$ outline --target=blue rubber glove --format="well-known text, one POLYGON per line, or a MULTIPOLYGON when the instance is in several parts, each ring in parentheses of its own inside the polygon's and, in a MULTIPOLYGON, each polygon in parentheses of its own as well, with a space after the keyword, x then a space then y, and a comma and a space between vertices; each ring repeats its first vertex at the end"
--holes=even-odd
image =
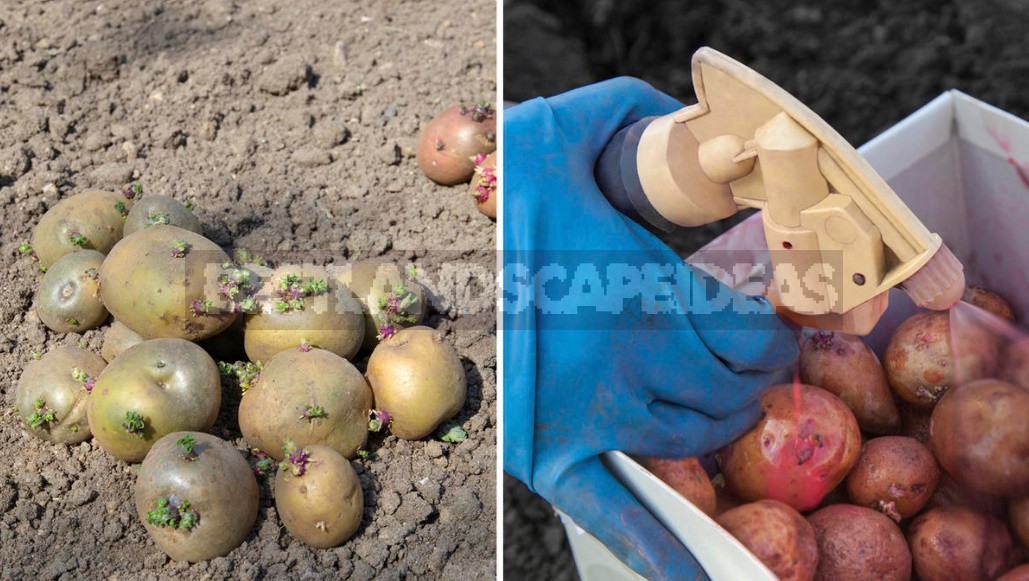
POLYGON ((605 145, 619 129, 645 116, 668 114, 683 105, 639 80, 621 78, 579 89, 550 99, 531 100, 505 111, 503 163, 504 194, 503 321, 505 468, 598 539, 629 567, 652 580, 707 578, 693 557, 612 475, 601 461, 601 453, 618 449, 634 456, 687 457, 715 450, 751 427, 759 416, 759 392, 797 358, 796 338, 765 301, 734 292, 686 265, 668 246, 614 209, 598 189, 593 168, 605 145))

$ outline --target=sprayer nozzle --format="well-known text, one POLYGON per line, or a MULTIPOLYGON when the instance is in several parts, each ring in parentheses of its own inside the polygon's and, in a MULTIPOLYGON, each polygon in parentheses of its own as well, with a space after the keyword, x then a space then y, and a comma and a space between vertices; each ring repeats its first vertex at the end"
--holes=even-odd
POLYGON ((941 245, 932 258, 920 269, 903 283, 902 288, 918 306, 934 310, 944 310, 950 308, 962 298, 965 288, 965 279, 962 265, 953 254, 945 245, 941 245))

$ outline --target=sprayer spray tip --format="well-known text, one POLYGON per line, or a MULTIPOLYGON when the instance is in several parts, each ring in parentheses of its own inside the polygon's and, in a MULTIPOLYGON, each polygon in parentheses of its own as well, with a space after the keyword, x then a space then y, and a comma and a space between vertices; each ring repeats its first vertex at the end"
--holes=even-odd
POLYGON ((941 245, 932 258, 920 269, 903 283, 903 289, 918 306, 934 310, 945 310, 950 308, 962 298, 965 288, 965 279, 962 265, 945 244, 941 245))

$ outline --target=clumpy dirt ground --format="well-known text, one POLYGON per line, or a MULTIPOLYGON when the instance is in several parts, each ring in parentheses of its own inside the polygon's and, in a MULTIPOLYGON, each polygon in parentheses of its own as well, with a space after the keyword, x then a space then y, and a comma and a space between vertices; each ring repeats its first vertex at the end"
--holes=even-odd
MULTIPOLYGON (((620 75, 638 76, 689 104, 694 101, 689 57, 698 46, 709 45, 749 65, 802 100, 856 146, 865 142, 946 90, 954 87, 1024 118, 1029 117, 1029 97, 1024 80, 1029 74, 1029 38, 1023 33, 1029 21, 1029 6, 1018 0, 963 2, 959 0, 903 0, 891 2, 848 0, 829 4, 815 0, 744 1, 740 0, 660 1, 641 3, 587 0, 554 3, 541 0, 505 0, 504 99, 515 101, 556 94, 585 84, 620 75)), ((575 579, 577 573, 562 528, 549 505, 511 476, 504 476, 504 574, 509 579, 575 579)), ((738 219, 685 231, 666 241, 685 257, 734 224, 738 219)))
MULTIPOLYGON (((419 130, 440 110, 459 101, 495 100, 495 5, 489 0, 426 2, 365 0, 342 2, 252 0, 87 2, 67 0, 46 2, 6 0, 0 14, 0 237, 0 401, 0 578, 80 579, 491 578, 495 575, 496 354, 492 290, 473 274, 494 268, 495 227, 476 210, 464 187, 440 188, 422 176, 412 155, 419 130), (68 343, 99 351, 102 330, 67 336, 48 331, 31 310, 40 272, 16 250, 45 211, 61 199, 91 188, 113 189, 138 178, 149 192, 193 201, 207 237, 227 248, 246 248, 280 264, 297 260, 330 265, 379 255, 417 264, 436 298, 429 324, 442 330, 457 347, 469 379, 469 400, 458 418, 471 437, 457 446, 432 439, 412 443, 378 435, 370 439, 371 459, 355 461, 366 497, 364 520, 358 535, 336 550, 311 550, 285 532, 273 508, 270 479, 260 478, 262 499, 258 523, 244 544, 226 557, 192 565, 171 561, 150 540, 135 515, 131 494, 136 467, 119 462, 90 442, 67 448, 30 439, 12 408, 16 381, 32 353, 68 343), (477 268, 444 267, 445 261, 477 268)), ((219 422, 212 431, 246 449, 235 426, 219 422)), ((363 370, 367 357, 354 361, 363 370)))

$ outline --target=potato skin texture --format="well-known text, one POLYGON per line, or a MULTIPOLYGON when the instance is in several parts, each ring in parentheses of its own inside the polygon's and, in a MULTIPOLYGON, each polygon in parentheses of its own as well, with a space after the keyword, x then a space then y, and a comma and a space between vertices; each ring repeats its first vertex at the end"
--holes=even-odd
POLYGON ((312 445, 305 447, 310 459, 305 474, 297 477, 288 470, 280 469, 275 480, 275 505, 283 524, 294 537, 315 548, 329 548, 339 546, 353 535, 360 527, 364 507, 363 492, 360 481, 350 462, 333 449, 324 446, 312 445))
POLYGON ((807 517, 813 528, 820 556, 815 579, 819 581, 908 581, 911 577, 912 557, 900 528, 885 515, 867 508, 844 504, 837 504, 820 509, 807 517))
POLYGON ((365 321, 365 331, 361 350, 372 351, 378 345, 380 328, 385 321, 378 303, 379 297, 385 297, 399 285, 406 285, 409 291, 417 297, 417 301, 407 311, 408 315, 414 318, 414 323, 395 323, 394 327, 398 330, 420 325, 428 315, 428 294, 424 286, 410 279, 397 264, 381 258, 375 258, 355 263, 352 267, 336 275, 337 281, 347 287, 357 298, 361 305, 365 321))
POLYGON ((800 513, 782 502, 771 500, 760 500, 731 509, 718 516, 717 522, 743 544, 783 581, 809 581, 813 579, 819 562, 818 547, 813 527, 800 513))
POLYGON ((207 560, 227 554, 243 542, 252 529, 258 515, 259 493, 257 482, 249 463, 230 443, 205 433, 185 431, 167 434, 155 443, 141 465, 134 490, 134 499, 138 517, 150 536, 161 549, 175 560, 193 562, 207 560), (168 497, 172 495, 187 500, 198 516, 197 525, 185 531, 147 524, 146 513, 154 507, 155 497, 168 497), (194 451, 198 456, 193 460, 184 460, 183 450, 175 443, 187 434, 196 440, 194 451))
POLYGON ((1008 506, 1008 520, 1012 534, 1021 545, 1028 558, 1029 556, 1029 491, 1023 496, 1010 499, 1008 506))
POLYGON ((999 378, 1015 385, 1029 389, 1029 337, 1023 337, 1005 346, 1002 358, 1001 369, 999 373, 999 378))
POLYGON ((36 295, 37 314, 42 322, 50 329, 60 333, 81 332, 98 327, 110 316, 100 297, 99 282, 86 272, 93 268, 97 274, 106 256, 96 250, 81 250, 61 257, 47 270, 42 279, 36 295))
POLYGON ((987 311, 996 316, 1012 322, 1015 320, 1013 311, 1009 303, 998 294, 985 288, 973 285, 967 285, 962 300, 970 304, 987 311))
POLYGON ((767 389, 761 396, 763 416, 755 426, 719 453, 719 464, 729 489, 742 499, 752 501, 768 498, 782 501, 799 511, 814 509, 827 494, 841 482, 857 460, 860 452, 861 442, 860 430, 852 412, 841 399, 821 388, 804 384, 780 384, 767 389), (794 393, 795 387, 801 397, 795 402, 794 393))
POLYGON ((89 351, 69 346, 60 346, 45 355, 42 359, 30 362, 25 368, 16 387, 15 403, 25 428, 31 435, 48 441, 67 444, 76 444, 89 439, 91 435, 86 413, 89 395, 83 387, 83 383, 73 377, 73 370, 78 367, 92 377, 98 377, 107 365, 102 358, 89 351), (36 430, 27 424, 27 418, 34 413, 34 402, 39 399, 44 400, 44 405, 55 412, 55 423, 43 424, 36 430))
POLYGON ((341 285, 322 268, 287 266, 273 271, 263 283, 259 296, 263 296, 260 312, 245 315, 244 330, 244 348, 250 360, 267 362, 278 353, 296 348, 303 341, 307 341, 310 345, 330 351, 346 359, 351 359, 359 352, 365 333, 365 323, 360 303, 350 290, 341 285), (277 313, 274 307, 275 298, 273 292, 278 286, 282 277, 288 274, 302 275, 303 280, 326 280, 329 291, 320 295, 303 298, 303 309, 277 313))
POLYGON ((267 362, 256 384, 243 395, 239 408, 239 423, 242 434, 250 445, 266 452, 278 461, 283 459, 282 446, 284 438, 292 438, 298 446, 323 445, 332 448, 345 457, 352 459, 367 441, 369 413, 372 407, 372 392, 364 377, 350 362, 328 351, 316 349, 306 352, 293 349, 279 353, 267 362), (306 405, 323 407, 327 416, 309 419, 302 418, 306 405))
POLYGON ((934 408, 930 426, 929 446, 943 469, 959 483, 984 494, 1008 496, 1029 490, 1029 433, 1025 422, 1029 415, 1029 390, 999 380, 983 379, 951 389, 934 408))
POLYGON ((645 457, 636 458, 640 464, 709 516, 715 516, 717 507, 716 491, 709 477, 697 457, 691 457, 676 459, 668 459, 645 457))
POLYGON ((925 511, 913 520, 907 532, 907 538, 912 555, 915 572, 922 581, 989 581, 1018 564, 1019 556, 1008 530, 1000 520, 965 507, 941 507, 925 511))
POLYGON ((1029 564, 1024 564, 1010 570, 1000 577, 999 577, 994 581, 1029 581, 1029 564))
POLYGON ((198 234, 202 234, 202 227, 197 217, 182 203, 172 197, 160 195, 148 195, 136 201, 132 209, 124 220, 124 237, 147 228, 151 214, 157 213, 164 214, 168 219, 170 224, 198 234))
POLYGON ((99 445, 119 459, 129 463, 141 461, 155 442, 165 435, 177 431, 206 431, 214 424, 220 407, 221 395, 220 377, 216 364, 204 350, 193 343, 181 339, 168 338, 145 341, 127 350, 108 365, 95 384, 87 407, 90 427, 99 445), (140 412, 146 424, 141 437, 124 430, 125 416, 128 411, 140 412))
POLYGON ((902 323, 891 336, 884 357, 884 366, 889 384, 898 395, 909 403, 924 407, 931 407, 954 385, 994 375, 997 366, 1000 346, 995 336, 982 327, 972 325, 961 328, 952 347, 950 312, 926 311, 914 315, 902 323))
POLYGON ((940 477, 940 471, 932 454, 927 447, 911 437, 885 436, 869 440, 864 446, 861 455, 846 479, 846 488, 851 499, 857 505, 881 511, 895 518, 907 518, 916 514, 924 507, 934 493, 940 477))
POLYGON ((464 405, 467 393, 467 382, 464 368, 454 348, 438 331, 425 327, 413 327, 401 331, 380 343, 369 358, 366 375, 374 393, 376 409, 387 411, 391 416, 390 431, 400 439, 417 440, 428 436, 444 421, 456 415, 464 405))
POLYGON ((417 160, 425 175, 439 184, 450 186, 468 182, 474 172, 474 155, 492 153, 496 148, 496 116, 495 112, 479 122, 473 120, 470 108, 463 114, 461 105, 455 105, 445 110, 427 124, 419 140, 416 153, 417 160))
POLYGON ((121 353, 131 347, 144 341, 143 337, 120 322, 116 320, 111 326, 106 329, 104 333, 101 354, 107 362, 111 362, 121 353))
POLYGON ((88 239, 84 249, 93 249, 106 255, 123 236, 123 217, 116 207, 117 202, 124 202, 126 209, 132 208, 132 201, 119 193, 103 191, 90 191, 75 195, 60 201, 51 208, 42 216, 33 233, 32 245, 38 257, 41 266, 48 268, 64 255, 83 249, 71 243, 71 235, 76 232, 88 239))
POLYGON ((213 280, 207 285, 207 267, 229 262, 229 256, 213 242, 195 233, 174 226, 162 225, 134 233, 120 241, 109 253, 100 270, 101 295, 106 306, 113 316, 145 339, 164 338, 177 338, 196 341, 218 334, 232 324, 236 317, 235 313, 214 309, 208 314, 195 315, 192 306, 195 300, 218 301, 217 290, 213 280), (174 257, 173 241, 183 240, 190 246, 184 257, 174 257))
POLYGON ((802 382, 820 387, 841 398, 854 413, 860 427, 865 431, 875 434, 885 434, 893 432, 900 424, 900 417, 881 364, 872 350, 857 336, 831 331, 816 331, 803 344, 800 357, 800 377, 802 382))

